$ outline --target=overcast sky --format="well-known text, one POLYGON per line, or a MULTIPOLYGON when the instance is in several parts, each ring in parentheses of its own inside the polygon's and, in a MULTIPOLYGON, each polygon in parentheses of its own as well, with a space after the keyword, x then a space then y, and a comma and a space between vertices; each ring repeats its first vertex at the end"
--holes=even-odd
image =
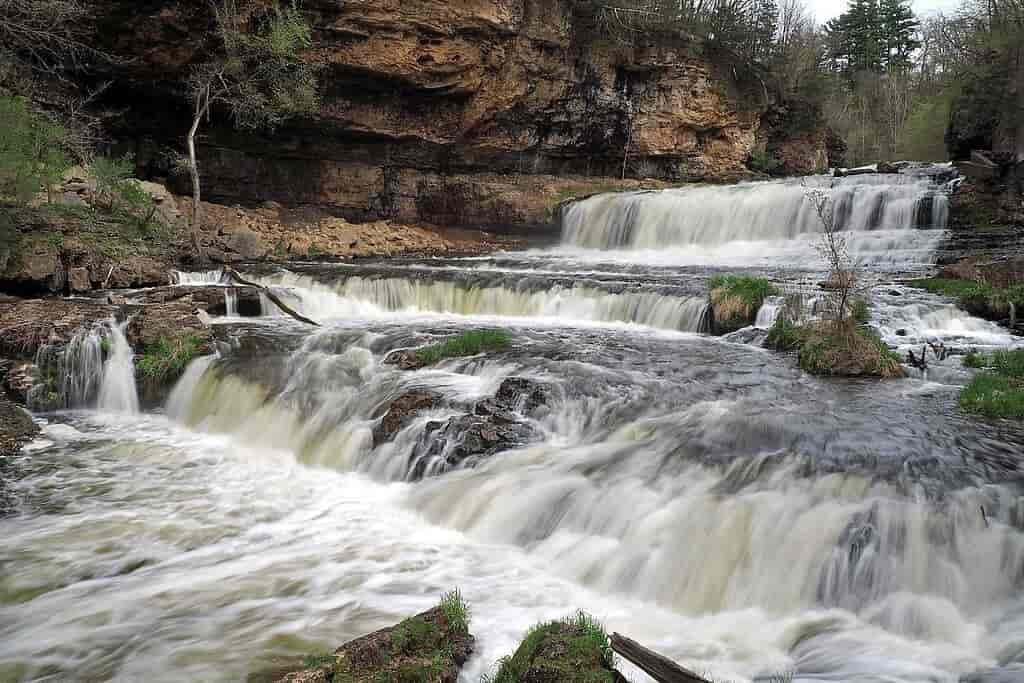
MULTIPOLYGON (((843 12, 847 5, 846 0, 809 0, 809 4, 815 12, 817 21, 822 24, 843 12)), ((960 4, 960 0, 911 0, 914 11, 919 15, 937 11, 950 12, 960 4)))

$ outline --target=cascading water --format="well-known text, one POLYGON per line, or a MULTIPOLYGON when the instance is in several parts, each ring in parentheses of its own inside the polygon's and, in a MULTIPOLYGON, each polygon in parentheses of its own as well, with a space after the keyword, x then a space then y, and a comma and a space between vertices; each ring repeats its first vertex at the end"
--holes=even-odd
POLYGON ((225 298, 225 308, 226 316, 230 318, 234 317, 238 317, 238 304, 237 291, 232 288, 226 288, 224 292, 225 298))
POLYGON ((136 413, 139 406, 134 376, 133 352, 125 337, 126 321, 121 323, 111 320, 106 324, 75 335, 64 345, 45 345, 40 348, 35 361, 41 380, 33 387, 28 398, 29 406, 37 409, 74 408, 97 407, 103 411, 136 413))
POLYGON ((174 276, 175 284, 186 286, 218 285, 223 283, 224 275, 221 269, 207 271, 195 272, 174 271, 174 276))
MULTIPOLYGON (((689 332, 702 331, 709 270, 671 249, 695 243, 704 255, 767 259, 772 266, 739 271, 770 276, 781 293, 763 303, 756 326, 768 328, 784 308, 807 318, 819 313, 821 269, 802 256, 814 242, 815 223, 796 204, 801 187, 784 182, 595 198, 578 205, 577 237, 556 249, 488 257, 294 268, 296 272, 249 273, 322 327, 301 326, 266 300, 264 320, 231 320, 218 328, 218 353, 190 364, 160 413, 107 418, 86 412, 55 415, 13 486, 27 511, 0 526, 0 680, 173 680, 240 680, 286 657, 329 648, 431 606, 439 593, 458 585, 473 609, 478 652, 459 680, 473 683, 536 622, 584 608, 617 630, 719 680, 763 682, 786 670, 797 683, 926 683, 1012 680, 1024 667, 1024 491, 1018 465, 1024 428, 969 419, 956 403, 965 370, 891 382, 818 380, 801 372, 789 356, 689 332), (406 371, 384 361, 390 353, 445 340, 465 330, 507 328, 513 342, 503 350, 406 371), (428 397, 382 436, 386 416, 398 398, 428 397)), ((835 187, 868 283, 872 325, 899 350, 939 339, 958 352, 1016 344, 1006 330, 971 317, 939 297, 904 286, 884 270, 928 262, 934 232, 916 224, 946 220, 935 184, 925 176, 894 180, 861 175, 835 187)), ((86 333, 61 357, 86 405, 129 380, 122 329, 86 333)))
MULTIPOLYGON (((287 288, 296 299, 296 304, 304 314, 317 318, 329 318, 386 314, 390 312, 416 312, 532 318, 553 318, 567 320, 632 323, 665 329, 696 332, 706 331, 707 296, 693 296, 640 289, 611 291, 589 286, 549 285, 541 290, 527 287, 520 289, 445 281, 425 281, 409 278, 368 278, 352 275, 333 285, 321 285, 315 278, 284 272, 261 280, 264 285, 287 288)), ((267 299, 264 310, 277 308, 267 299)))
POLYGON ((119 324, 112 320, 109 325, 109 350, 107 359, 104 364, 103 377, 99 393, 98 408, 102 411, 120 413, 138 413, 139 403, 135 378, 134 353, 125 336, 126 321, 119 324))
POLYGON ((868 175, 845 178, 817 177, 801 181, 774 181, 727 186, 702 186, 671 190, 600 195, 569 205, 562 214, 562 244, 569 248, 649 252, 644 258, 669 258, 681 263, 732 264, 783 263, 797 265, 817 261, 816 241, 822 230, 821 219, 806 195, 811 190, 824 192, 829 196, 836 229, 846 232, 849 252, 857 261, 874 266, 905 267, 930 263, 929 256, 943 236, 948 214, 945 188, 927 176, 868 175))

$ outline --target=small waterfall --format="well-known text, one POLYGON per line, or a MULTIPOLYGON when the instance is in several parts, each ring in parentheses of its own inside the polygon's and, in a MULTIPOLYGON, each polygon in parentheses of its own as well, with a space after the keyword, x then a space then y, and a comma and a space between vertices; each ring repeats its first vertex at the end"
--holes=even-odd
POLYGON ((763 329, 769 329, 774 325, 780 313, 786 305, 785 298, 780 296, 773 296, 767 298, 759 310, 755 322, 755 327, 763 329))
MULTIPOLYGON (((587 285, 551 285, 542 290, 512 288, 505 286, 481 286, 449 281, 427 281, 403 278, 380 278, 348 277, 334 285, 321 284, 309 277, 286 272, 263 281, 267 286, 287 287, 286 293, 297 299, 297 305, 303 313, 315 318, 323 318, 379 315, 389 312, 426 312, 465 315, 492 315, 514 317, 556 318, 566 320, 630 323, 677 331, 702 332, 705 328, 707 301, 705 296, 688 296, 638 288, 614 292, 587 285)), ((278 309, 273 303, 264 299, 264 316, 278 309)))
POLYGON ((181 285, 215 285, 223 283, 224 275, 222 270, 219 269, 201 272, 195 272, 175 271, 174 273, 176 284, 181 285))
POLYGON ((124 334, 127 322, 119 324, 112 320, 109 325, 110 332, 108 357, 104 364, 103 377, 99 395, 98 407, 101 411, 133 414, 139 412, 139 402, 135 380, 134 353, 124 334))
MULTIPOLYGON (((637 193, 603 194, 570 205, 563 213, 563 244, 594 249, 654 249, 691 246, 710 247, 735 242, 794 240, 797 236, 821 233, 820 221, 811 203, 805 199, 806 186, 791 181, 773 181, 729 186, 706 186, 637 193)), ((906 231, 915 230, 919 203, 923 198, 933 196, 932 226, 939 229, 945 226, 947 210, 946 197, 931 179, 913 176, 868 175, 839 179, 820 177, 806 179, 808 186, 826 190, 830 194, 837 227, 843 231, 861 232, 879 230, 906 231)))
POLYGON ((98 393, 103 379, 104 338, 99 327, 75 334, 65 346, 41 345, 34 361, 39 371, 38 382, 29 393, 28 404, 33 409, 79 408, 91 405, 98 393))
POLYGON ((192 403, 196 390, 203 376, 216 360, 216 354, 198 358, 191 362, 169 395, 165 405, 165 413, 171 418, 181 422, 186 422, 192 410, 192 403))
POLYGON ((238 300, 237 291, 233 288, 226 288, 224 291, 225 297, 226 317, 232 318, 234 317, 238 317, 238 300))
POLYGON ((61 346, 47 345, 40 348, 35 359, 39 381, 28 396, 29 406, 34 409, 46 410, 97 407, 104 411, 134 413, 139 407, 134 375, 133 352, 125 336, 126 323, 111 321, 74 335, 67 344, 61 346))

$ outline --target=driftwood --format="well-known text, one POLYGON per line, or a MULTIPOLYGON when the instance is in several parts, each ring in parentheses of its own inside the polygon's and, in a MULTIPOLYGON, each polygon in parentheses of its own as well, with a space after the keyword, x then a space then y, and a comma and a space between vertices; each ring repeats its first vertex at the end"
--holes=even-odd
POLYGON ((255 288, 262 292, 276 305, 284 312, 295 319, 306 324, 319 327, 318 323, 300 314, 286 304, 272 291, 268 288, 264 286, 254 282, 246 280, 235 270, 229 266, 224 266, 222 271, 224 275, 238 284, 255 288))
POLYGON ((697 674, 682 667, 663 656, 618 633, 612 633, 611 638, 611 645, 613 650, 624 658, 638 667, 659 683, 710 683, 706 679, 697 674))

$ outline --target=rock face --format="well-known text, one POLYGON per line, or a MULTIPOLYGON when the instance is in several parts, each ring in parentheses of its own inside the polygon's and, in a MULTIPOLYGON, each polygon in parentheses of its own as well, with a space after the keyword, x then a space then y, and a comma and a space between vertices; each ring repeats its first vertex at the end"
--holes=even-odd
MULTIPOLYGON (((586 14, 587 3, 574 0, 408 0, 404 2, 308 0, 301 5, 314 24, 314 44, 306 57, 322 66, 322 108, 312 120, 293 122, 269 135, 240 134, 223 125, 209 127, 199 153, 207 195, 216 200, 256 205, 271 199, 286 206, 316 205, 352 221, 392 220, 478 226, 533 226, 550 223, 550 206, 535 206, 536 189, 564 185, 564 178, 654 178, 668 180, 729 180, 749 175, 748 162, 757 149, 779 149, 789 172, 809 172, 827 163, 827 141, 818 118, 812 117, 804 127, 776 125, 769 115, 780 108, 779 98, 765 87, 763 74, 736 66, 708 48, 672 36, 646 37, 643 44, 628 47, 602 37, 586 14), (786 143, 793 130, 795 147, 786 143)), ((126 0, 96 2, 97 42, 123 59, 110 75, 118 77, 106 100, 131 106, 117 137, 134 142, 140 164, 155 177, 169 175, 160 151, 169 143, 179 147, 189 121, 188 111, 171 85, 202 59, 202 45, 193 39, 212 24, 204 5, 181 0, 148 6, 126 0)))

